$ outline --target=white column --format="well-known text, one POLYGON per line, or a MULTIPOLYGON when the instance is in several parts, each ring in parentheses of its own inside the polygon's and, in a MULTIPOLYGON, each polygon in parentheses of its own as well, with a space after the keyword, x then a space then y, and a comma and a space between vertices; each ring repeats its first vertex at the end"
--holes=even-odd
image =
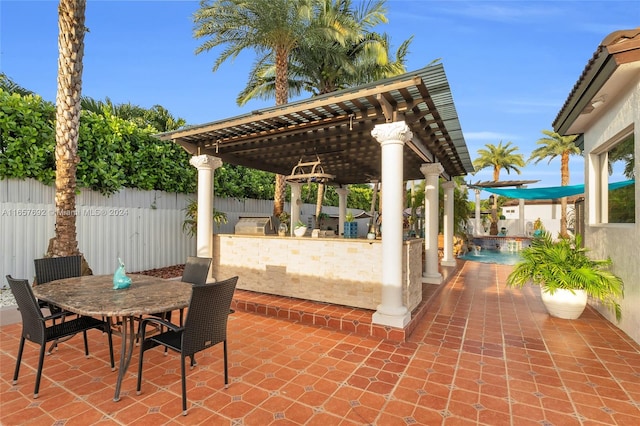
MULTIPOLYGON (((214 189, 213 184, 214 170, 222 165, 222 161, 220 158, 208 155, 193 156, 190 160, 190 164, 198 169, 197 220, 196 245, 196 253, 198 257, 208 257, 213 258, 213 209, 214 189)), ((213 278, 213 268, 209 269, 209 279, 213 278)))
POLYGON ((481 192, 479 189, 475 189, 475 224, 474 235, 479 236, 484 234, 484 230, 482 227, 481 215, 480 192, 481 192))
POLYGON ((405 122, 395 122, 376 125, 371 134, 381 144, 382 154, 382 184, 384 188, 382 192, 381 202, 384 207, 382 247, 382 284, 381 303, 372 317, 372 323, 402 328, 407 325, 411 317, 411 313, 403 303, 402 259, 403 241, 403 151, 405 143, 412 139, 412 134, 405 122))
MULTIPOLYGON (((525 222, 525 200, 521 198, 520 200, 519 198, 519 235, 524 236, 526 235, 525 222)), ((522 186, 518 188, 526 188, 526 186, 522 186)))
POLYGON ((291 188, 291 203, 290 201, 291 214, 290 212, 291 222, 289 231, 291 236, 295 235, 293 233, 296 224, 300 219, 300 211, 302 203, 301 196, 301 190, 302 184, 294 182, 290 182, 289 184, 291 188))
POLYGON ((335 190, 339 197, 339 204, 338 235, 339 237, 344 235, 344 223, 346 219, 347 196, 349 191, 348 188, 336 188, 335 190))
POLYGON ((454 181, 447 181, 442 184, 444 191, 444 255, 441 264, 444 266, 456 266, 456 261, 453 252, 454 222, 454 189, 456 185, 454 181))
POLYGON ((442 281, 442 276, 438 270, 438 246, 439 210, 438 181, 440 174, 445 170, 440 163, 431 163, 421 165, 421 171, 425 176, 425 204, 424 208, 425 212, 425 267, 423 273, 423 282, 433 284, 440 284, 442 281))

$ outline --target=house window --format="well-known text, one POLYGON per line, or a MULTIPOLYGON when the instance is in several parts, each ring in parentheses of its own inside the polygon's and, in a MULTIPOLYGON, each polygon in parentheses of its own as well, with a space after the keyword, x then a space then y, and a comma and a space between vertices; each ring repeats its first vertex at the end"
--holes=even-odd
POLYGON ((609 145, 607 150, 599 155, 601 168, 601 186, 602 190, 600 207, 601 223, 636 223, 635 212, 635 183, 611 189, 611 184, 624 182, 635 179, 635 144, 633 131, 630 131, 609 145))

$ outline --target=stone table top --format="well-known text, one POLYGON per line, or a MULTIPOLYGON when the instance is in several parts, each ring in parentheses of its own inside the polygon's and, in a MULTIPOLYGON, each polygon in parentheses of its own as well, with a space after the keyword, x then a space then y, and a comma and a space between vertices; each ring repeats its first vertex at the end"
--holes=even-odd
POLYGON ((98 316, 133 316, 171 311, 177 309, 188 307, 192 292, 192 285, 188 283, 143 275, 133 274, 129 275, 132 280, 131 286, 125 289, 113 289, 113 275, 93 275, 62 279, 39 285, 33 286, 33 293, 39 299, 49 302, 69 311, 83 315, 98 316))

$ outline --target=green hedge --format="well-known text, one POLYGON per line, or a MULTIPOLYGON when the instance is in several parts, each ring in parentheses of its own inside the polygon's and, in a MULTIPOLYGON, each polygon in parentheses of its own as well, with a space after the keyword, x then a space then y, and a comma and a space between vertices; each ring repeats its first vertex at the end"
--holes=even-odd
MULTIPOLYGON (((179 145, 152 137, 158 131, 152 127, 142 128, 133 121, 123 119, 105 110, 101 113, 83 110, 81 114, 78 147, 79 162, 76 175, 78 188, 89 188, 106 195, 112 194, 125 187, 183 193, 194 193, 197 186, 197 170, 189 164, 190 155, 179 145)), ((0 179, 20 179, 33 178, 47 185, 53 184, 55 177, 55 106, 36 95, 13 93, 0 89, 0 179)), ((224 163, 215 173, 215 196, 272 200, 274 195, 274 174, 266 172, 224 163)), ((352 185, 347 204, 352 208, 369 209, 372 193, 368 185, 352 185)), ((317 184, 303 186, 303 201, 314 203, 317 195, 317 184)), ((338 195, 330 185, 326 190, 323 204, 338 206, 338 195)))
MULTIPOLYGON (((77 169, 77 184, 79 188, 89 188, 106 195, 115 193, 124 187, 182 193, 193 193, 196 189, 196 170, 189 163, 189 154, 176 144, 156 139, 151 135, 158 132, 151 127, 140 128, 134 123, 109 114, 98 114, 82 111, 78 147, 79 163, 77 169)), ((53 184, 55 177, 55 106, 36 95, 22 96, 16 93, 10 94, 0 89, 0 164, 0 179, 14 178, 18 179, 33 178, 47 185, 53 184)))

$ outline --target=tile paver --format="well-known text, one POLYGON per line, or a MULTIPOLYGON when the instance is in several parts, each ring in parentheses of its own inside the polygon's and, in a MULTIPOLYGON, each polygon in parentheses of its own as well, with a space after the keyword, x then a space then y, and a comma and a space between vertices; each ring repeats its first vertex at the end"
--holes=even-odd
POLYGON ((164 357, 162 349, 147 352, 142 395, 135 395, 136 353, 124 383, 121 402, 111 401, 117 374, 109 369, 106 342, 97 331, 90 331, 92 355, 88 361, 82 356, 82 339, 77 337, 60 345, 58 352, 46 357, 39 399, 32 399, 37 347, 27 343, 18 385, 11 384, 21 324, 0 326, 0 424, 5 425, 135 424, 322 425, 452 425, 456 424, 517 425, 623 425, 640 424, 640 346, 589 306, 579 320, 569 321, 552 318, 546 314, 537 288, 509 289, 503 284, 511 266, 465 262, 436 296, 406 342, 396 342, 238 310, 229 319, 230 388, 223 389, 221 347, 215 347, 198 357, 198 365, 187 373, 189 416, 181 416, 179 359, 175 353, 164 357))

